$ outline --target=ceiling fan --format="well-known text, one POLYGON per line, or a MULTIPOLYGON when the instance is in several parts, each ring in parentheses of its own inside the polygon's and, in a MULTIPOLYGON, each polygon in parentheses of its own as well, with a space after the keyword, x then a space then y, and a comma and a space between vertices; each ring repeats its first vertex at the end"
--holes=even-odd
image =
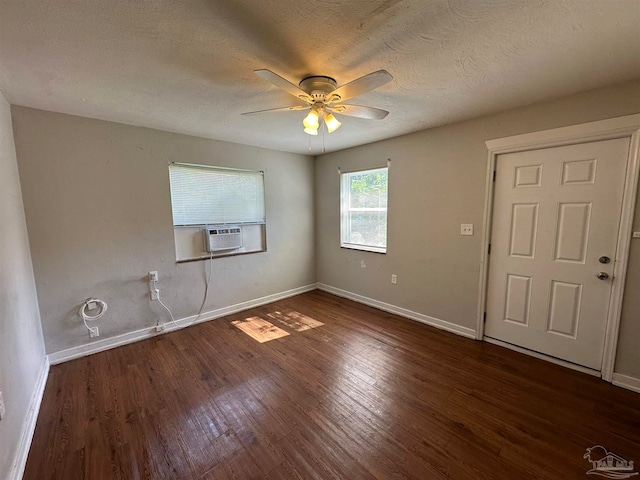
POLYGON ((334 113, 367 119, 380 120, 385 118, 389 112, 381 109, 366 106, 341 104, 345 101, 370 91, 390 81, 394 77, 385 70, 381 70, 368 74, 339 87, 333 78, 326 76, 310 76, 303 79, 297 86, 268 69, 261 69, 253 71, 258 76, 306 103, 302 106, 297 105, 243 113, 242 115, 253 115, 271 112, 284 111, 298 111, 309 110, 309 114, 303 119, 304 132, 311 135, 317 135, 321 120, 325 123, 328 133, 332 133, 340 127, 341 123, 335 118, 334 113))

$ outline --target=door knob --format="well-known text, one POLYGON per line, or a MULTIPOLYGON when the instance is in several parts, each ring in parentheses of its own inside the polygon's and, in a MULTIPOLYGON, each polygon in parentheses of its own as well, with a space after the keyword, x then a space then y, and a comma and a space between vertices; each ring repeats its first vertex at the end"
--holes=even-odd
POLYGON ((609 277, 609 275, 605 272, 600 272, 596 275, 598 279, 603 280, 607 280, 609 277))
POLYGON ((609 257, 605 256, 601 256, 599 259, 599 262, 603 264, 607 264, 611 261, 609 257))

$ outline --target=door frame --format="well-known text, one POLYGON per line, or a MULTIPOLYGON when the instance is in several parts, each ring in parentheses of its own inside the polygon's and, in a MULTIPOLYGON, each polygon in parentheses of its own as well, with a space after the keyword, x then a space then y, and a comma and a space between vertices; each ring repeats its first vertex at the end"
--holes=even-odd
MULTIPOLYGON (((614 118, 485 141, 488 150, 481 246, 481 257, 476 335, 477 340, 484 339, 484 323, 488 285, 488 267, 489 257, 488 250, 491 239, 491 228, 493 211, 494 175, 498 155, 552 147, 557 147, 603 140, 622 138, 630 138, 630 146, 627 161, 620 224, 618 234, 613 276, 617 281, 613 282, 608 314, 605 338, 601 376, 605 381, 612 382, 619 331, 625 283, 640 169, 640 114, 614 118)), ((568 366, 573 365, 566 362, 559 362, 551 357, 539 354, 537 356, 568 366)), ((578 370, 585 370, 581 366, 578 370)))

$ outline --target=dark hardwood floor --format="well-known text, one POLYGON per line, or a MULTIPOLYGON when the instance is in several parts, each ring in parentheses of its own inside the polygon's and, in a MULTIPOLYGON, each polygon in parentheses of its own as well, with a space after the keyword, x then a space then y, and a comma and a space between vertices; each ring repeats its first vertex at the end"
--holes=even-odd
POLYGON ((476 342, 324 293, 316 291, 52 367, 49 376, 24 479, 248 479, 252 478, 337 479, 585 479, 591 464, 583 457, 588 447, 600 445, 640 466, 640 396, 586 375, 483 342, 476 342), (253 315, 266 319, 292 334, 261 344, 230 324, 253 315), (267 316, 299 312, 325 324, 299 333, 267 316))

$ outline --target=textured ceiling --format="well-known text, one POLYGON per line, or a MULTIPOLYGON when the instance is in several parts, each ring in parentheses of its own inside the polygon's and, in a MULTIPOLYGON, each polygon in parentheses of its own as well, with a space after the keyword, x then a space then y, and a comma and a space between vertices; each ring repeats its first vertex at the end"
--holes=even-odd
POLYGON ((346 103, 374 106, 391 112, 382 122, 341 116, 343 127, 323 140, 328 152, 640 77, 640 0, 253 0, 0 0, 0 87, 10 103, 286 151, 307 153, 310 142, 315 154, 322 150, 322 136, 312 138, 302 132, 303 112, 281 112, 243 118, 239 113, 296 104, 296 99, 254 75, 253 70, 267 67, 295 84, 310 74, 332 76, 340 85, 375 70, 387 69, 395 80, 346 103))

